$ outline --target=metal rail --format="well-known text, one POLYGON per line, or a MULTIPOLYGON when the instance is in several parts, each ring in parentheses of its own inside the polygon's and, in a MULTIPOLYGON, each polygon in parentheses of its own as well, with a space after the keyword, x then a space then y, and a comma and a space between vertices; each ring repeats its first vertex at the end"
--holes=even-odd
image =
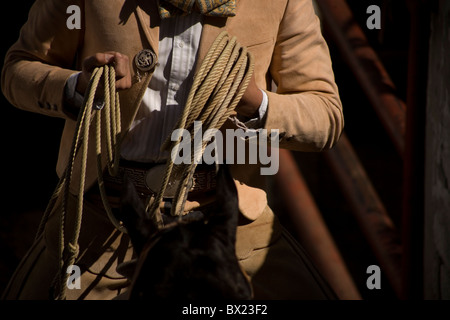
MULTIPOLYGON (((396 94, 396 88, 376 53, 371 47, 362 29, 358 24, 345 0, 316 0, 322 19, 325 32, 336 45, 374 109, 404 163, 403 200, 402 198, 403 212, 401 234, 392 221, 349 141, 345 133, 334 148, 324 154, 358 223, 397 296, 404 299, 422 298, 423 260, 423 225, 424 139, 426 90, 429 26, 429 4, 422 0, 406 0, 410 8, 411 22, 409 57, 407 106, 396 94)), ((291 153, 280 151, 280 172, 277 177, 279 187, 283 189, 284 199, 298 235, 314 255, 314 259, 328 279, 336 278, 327 267, 334 260, 333 255, 338 255, 337 265, 344 268, 338 272, 347 277, 343 283, 336 283, 331 286, 351 291, 352 281, 340 256, 300 173, 296 168, 291 153)), ((348 295, 355 296, 360 293, 356 291, 348 295)))
POLYGON ((402 289, 401 261, 402 255, 399 233, 394 225, 357 156, 345 134, 343 134, 337 145, 331 150, 324 153, 328 164, 337 178, 340 188, 349 204, 358 223, 388 279, 394 291, 400 296, 402 289))
POLYGON ((403 172, 403 191, 402 240, 404 247, 404 252, 402 269, 403 279, 402 299, 423 299, 424 295, 423 288, 423 262, 425 207, 425 139, 428 67, 428 60, 431 14, 429 1, 417 0, 407 0, 408 7, 410 12, 411 22, 408 74, 407 97, 407 108, 404 167, 403 172))
POLYGON ((369 44, 367 39, 363 31, 355 19, 351 10, 345 0, 316 0, 321 11, 322 19, 326 32, 337 46, 341 53, 342 57, 348 65, 376 112, 400 155, 403 156, 405 145, 404 138, 405 134, 406 112, 406 106, 404 102, 396 96, 396 88, 382 63, 375 52, 369 44))
POLYGON ((301 173, 290 151, 286 150, 280 150, 280 163, 279 170, 275 178, 276 184, 290 219, 296 232, 296 235, 311 257, 316 266, 327 281, 334 290, 340 299, 347 300, 360 300, 361 296, 348 270, 315 202, 301 173))

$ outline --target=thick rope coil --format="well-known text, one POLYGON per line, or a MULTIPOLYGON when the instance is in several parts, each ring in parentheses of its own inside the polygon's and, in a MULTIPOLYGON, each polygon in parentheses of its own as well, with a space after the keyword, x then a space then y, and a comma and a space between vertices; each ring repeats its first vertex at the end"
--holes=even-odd
POLYGON ((101 152, 102 132, 105 138, 107 161, 106 166, 109 172, 113 177, 117 174, 119 166, 120 135, 121 131, 119 96, 115 88, 115 71, 113 66, 108 65, 94 69, 86 91, 85 98, 77 120, 76 129, 71 148, 69 163, 54 192, 45 211, 36 236, 37 240, 44 231, 45 226, 59 196, 63 193, 60 214, 59 247, 59 271, 53 283, 56 290, 55 299, 65 300, 67 281, 69 276, 66 271, 68 267, 74 264, 79 252, 78 240, 81 228, 83 208, 86 171, 90 129, 93 123, 96 127, 96 146, 98 177, 98 183, 104 206, 109 218, 116 228, 125 233, 125 228, 115 219, 106 196, 103 180, 103 169, 101 152), (79 151, 81 154, 80 183, 78 187, 78 193, 76 215, 71 237, 66 245, 65 230, 67 206, 75 159, 79 151), (104 98, 105 102, 102 109, 94 109, 94 101, 102 76, 104 80, 104 98))
MULTIPOLYGON (((210 129, 219 129, 233 112, 248 86, 254 70, 253 58, 246 48, 239 45, 235 37, 230 38, 225 30, 215 40, 208 52, 194 79, 183 113, 174 129, 186 129, 190 131, 192 141, 195 137, 194 121, 201 121, 204 132, 210 129)), ((202 155, 211 137, 207 137, 200 147, 191 142, 191 160, 189 165, 182 164, 175 167, 172 157, 168 159, 165 175, 160 189, 154 200, 149 206, 150 215, 160 215, 159 209, 167 186, 172 175, 181 176, 181 180, 172 203, 171 216, 181 216, 187 199, 188 191, 192 187, 193 175, 199 160, 194 157, 198 155, 202 155)), ((171 137, 167 138, 161 149, 166 150, 171 150, 173 154, 178 154, 182 137, 181 130, 178 130, 179 134, 175 141, 171 141, 171 137)))
MULTIPOLYGON (((79 253, 78 241, 82 220, 89 133, 91 126, 95 124, 98 183, 102 200, 109 219, 119 231, 126 232, 122 224, 114 217, 106 195, 103 178, 102 149, 102 135, 105 139, 107 161, 106 166, 110 175, 115 176, 119 168, 121 136, 120 109, 119 96, 115 89, 115 71, 113 66, 107 65, 94 70, 87 88, 83 105, 78 117, 68 165, 55 190, 44 213, 36 238, 37 239, 42 235, 46 223, 58 197, 63 193, 60 215, 59 250, 59 271, 53 283, 55 290, 55 298, 62 300, 66 298, 67 281, 69 276, 66 271, 68 267, 74 264, 79 253), (65 243, 65 227, 67 206, 75 159, 81 151, 81 164, 75 224, 69 242, 65 243), (94 99, 102 77, 104 81, 104 107, 98 110, 93 107, 94 99)), ((212 45, 194 80, 183 114, 174 129, 188 129, 194 137, 193 127, 194 121, 201 121, 204 129, 219 129, 232 113, 245 92, 252 75, 254 66, 251 54, 238 44, 235 37, 229 38, 227 32, 222 32, 212 45)), ((188 192, 192 185, 192 179, 198 160, 194 158, 198 153, 202 155, 209 139, 204 139, 203 143, 197 150, 192 142, 191 164, 175 166, 171 158, 167 161, 166 173, 161 187, 155 199, 149 205, 149 213, 160 218, 159 208, 172 173, 182 176, 172 206, 172 215, 182 215, 188 192)), ((181 139, 180 134, 174 142, 169 137, 163 145, 162 150, 174 150, 178 155, 181 139)))

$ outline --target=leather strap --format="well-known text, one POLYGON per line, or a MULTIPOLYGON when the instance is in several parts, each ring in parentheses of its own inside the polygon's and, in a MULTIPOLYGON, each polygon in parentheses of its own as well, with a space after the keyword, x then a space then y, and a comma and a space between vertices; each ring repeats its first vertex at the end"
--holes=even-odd
MULTIPOLYGON (((107 189, 120 190, 126 176, 132 181, 137 191, 143 196, 151 196, 156 194, 159 190, 165 172, 166 166, 165 164, 159 164, 153 165, 136 163, 126 161, 128 162, 121 162, 117 176, 113 177, 106 173, 104 177, 105 186, 107 189)), ((216 187, 216 174, 214 166, 199 166, 195 172, 193 177, 194 181, 192 188, 188 192, 192 194, 199 194, 214 190, 216 187)), ((163 198, 170 199, 174 197, 177 187, 178 180, 173 180, 169 182, 169 187, 167 187, 163 198)))

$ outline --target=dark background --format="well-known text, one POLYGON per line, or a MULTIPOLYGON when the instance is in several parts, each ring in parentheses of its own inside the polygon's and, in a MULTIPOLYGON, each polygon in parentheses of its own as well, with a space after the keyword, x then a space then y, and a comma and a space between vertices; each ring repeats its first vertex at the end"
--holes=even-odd
MULTIPOLYGON (((0 292, 2 292, 19 261, 31 244, 43 211, 57 183, 55 169, 60 136, 63 124, 62 120, 25 112, 12 107, 1 94, 0 105, 2 109, 1 129, 2 193, 2 206, 0 213, 0 292)), ((399 224, 401 208, 402 163, 372 108, 335 47, 333 43, 329 42, 336 78, 343 101, 347 135, 352 143, 393 220, 399 224)), ((303 173, 356 283, 364 299, 396 299, 386 280, 381 290, 375 291, 368 290, 364 284, 367 278, 366 267, 377 263, 349 208, 321 154, 297 154, 296 158, 303 173)), ((406 95, 408 38, 409 32, 408 10, 403 0, 390 1, 358 0, 347 1, 373 47, 379 55, 398 89, 398 96, 404 99, 406 95), (388 2, 389 10, 385 12, 383 29, 369 31, 365 26, 367 17, 366 10, 369 5, 377 4, 382 8, 388 2)), ((8 2, 7 9, 2 10, 2 47, 0 51, 0 59, 3 63, 5 52, 18 38, 20 28, 26 20, 29 9, 34 1, 26 0, 8 2)), ((283 207, 279 204, 279 214, 288 227, 288 218, 282 215, 283 207)), ((276 199, 277 194, 271 196, 276 199)))
MULTIPOLYGON (((57 177, 55 171, 59 141, 63 124, 62 120, 48 117, 23 111, 12 107, 1 93, 0 98, 1 118, 0 134, 1 138, 1 153, 2 183, 0 219, 0 293, 4 289, 10 276, 33 240, 43 211, 57 183, 57 177)), ((1 65, 3 66, 4 57, 9 47, 17 40, 21 26, 25 23, 29 9, 34 1, 26 0, 10 1, 1 11, 2 46, 0 52, 1 65)))

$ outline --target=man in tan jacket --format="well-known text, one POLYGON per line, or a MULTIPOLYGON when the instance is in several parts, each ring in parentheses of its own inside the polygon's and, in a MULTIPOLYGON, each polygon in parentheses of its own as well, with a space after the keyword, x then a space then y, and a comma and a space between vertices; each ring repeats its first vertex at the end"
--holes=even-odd
MULTIPOLYGON (((319 20, 315 14, 311 0, 217 0, 213 1, 153 0, 98 0, 94 1, 72 0, 36 0, 18 40, 7 53, 2 74, 2 91, 13 105, 21 109, 65 119, 56 173, 61 176, 67 165, 75 127, 79 96, 83 94, 93 67, 113 63, 116 70, 116 87, 120 93, 122 129, 127 133, 121 155, 131 163, 161 163, 166 159, 157 151, 171 123, 179 114, 196 69, 201 65, 207 51, 219 33, 225 29, 255 56, 255 71, 251 82, 236 110, 241 119, 256 119, 256 128, 279 131, 279 147, 300 151, 320 151, 332 147, 340 136, 343 126, 342 108, 334 78, 327 46, 321 34, 319 20), (80 9, 81 24, 79 28, 69 28, 67 21, 70 16, 69 5, 80 9), (154 65, 142 67, 135 57, 143 54, 147 48, 154 56, 154 65), (278 87, 276 93, 270 91, 272 82, 278 87), (169 14, 184 9, 186 14, 169 14)), ((238 189, 239 207, 242 217, 237 233, 236 253, 241 265, 252 280, 255 299, 329 299, 335 296, 311 264, 301 248, 283 228, 267 205, 264 178, 260 174, 261 164, 235 164, 230 167, 238 189)), ((132 251, 125 236, 115 229, 100 207, 86 197, 79 244, 80 252, 76 264, 82 266, 81 289, 67 290, 68 299, 112 299, 123 289, 125 281, 115 270, 117 264, 130 258, 132 251)), ((50 291, 58 266, 58 214, 52 213, 41 236, 20 264, 4 294, 6 299, 52 299, 50 291)), ((89 146, 85 191, 87 195, 95 189, 97 179, 95 149, 89 146)), ((74 186, 71 190, 67 215, 67 225, 73 223, 77 191, 74 186)), ((79 184, 80 160, 76 157, 73 186, 79 184)), ((226 123, 227 127, 233 128, 234 123, 226 123)))

